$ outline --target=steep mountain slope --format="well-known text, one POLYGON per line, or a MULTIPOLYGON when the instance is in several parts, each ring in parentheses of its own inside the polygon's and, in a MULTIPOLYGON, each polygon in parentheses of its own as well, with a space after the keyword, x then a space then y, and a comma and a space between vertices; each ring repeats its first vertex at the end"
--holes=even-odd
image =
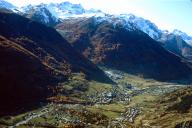
POLYGON ((8 112, 4 109, 13 109, 18 107, 17 105, 21 106, 29 103, 38 101, 47 96, 48 92, 48 86, 52 86, 58 84, 56 83, 65 81, 68 76, 75 72, 81 72, 85 74, 87 79, 92 79, 102 81, 110 82, 110 80, 106 77, 104 73, 93 64, 73 49, 67 41, 65 40, 53 29, 15 14, 5 11, 0 11, 0 22, 1 30, 0 28, 1 41, 0 50, 1 54, 0 73, 0 89, 1 91, 0 96, 2 103, 1 108, 2 106, 1 112, 8 112))
MULTIPOLYGON (((66 72, 65 68, 69 69, 69 68, 73 71, 82 71, 86 73, 87 74, 91 74, 91 71, 95 73, 100 70, 94 65, 90 62, 88 61, 82 56, 75 51, 66 40, 65 40, 53 29, 27 19, 12 13, 2 13, 0 14, 1 18, 1 26, 0 34, 16 42, 33 53, 34 54, 39 57, 39 59, 49 66, 55 69, 60 71, 64 74, 68 74, 68 72, 66 72)), ((102 72, 97 72, 100 73, 102 72)))
POLYGON ((166 80, 175 79, 179 78, 184 77, 190 74, 191 70, 186 64, 182 62, 180 58, 174 55, 167 51, 157 42, 152 39, 147 35, 139 30, 131 24, 127 24, 128 27, 124 27, 125 23, 115 18, 106 19, 101 17, 84 18, 72 19, 65 20, 63 24, 61 24, 56 27, 61 34, 80 52, 84 54, 84 56, 88 58, 94 62, 98 64, 105 65, 118 69, 129 72, 146 77, 151 77, 160 80, 166 80))
POLYGON ((29 103, 34 103, 34 101, 40 101, 46 97, 49 92, 48 87, 49 86, 51 86, 56 85, 57 79, 56 75, 52 74, 55 73, 49 68, 42 64, 38 58, 30 52, 25 49, 16 43, 9 40, 4 37, 0 36, 0 55, 1 59, 0 68, 0 98, 1 102, 0 111, 0 115, 5 114, 8 112, 16 111, 18 108, 30 105, 29 103))
MULTIPOLYGON (((191 61, 192 57, 191 58, 191 53, 192 47, 190 43, 192 39, 192 38, 185 33, 179 30, 174 30, 173 32, 163 31, 158 28, 155 24, 150 21, 140 17, 135 16, 131 14, 122 14, 118 16, 119 20, 126 20, 126 23, 123 24, 130 23, 132 23, 135 27, 148 35, 153 39, 162 43, 163 43, 163 47, 167 50, 170 51, 179 56, 184 57, 188 60, 191 61)), ((126 26, 125 27, 126 29, 126 26)))
POLYGON ((191 60, 192 58, 192 46, 185 42, 180 35, 176 35, 171 33, 163 33, 160 40, 158 41, 162 42, 163 45, 162 46, 166 49, 172 52, 177 55, 182 56, 180 57, 185 57, 186 59, 191 60))

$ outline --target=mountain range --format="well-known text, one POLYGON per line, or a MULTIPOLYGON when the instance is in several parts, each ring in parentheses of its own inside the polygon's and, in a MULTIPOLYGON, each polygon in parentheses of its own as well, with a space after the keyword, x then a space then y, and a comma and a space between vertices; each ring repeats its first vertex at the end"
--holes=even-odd
POLYGON ((166 49, 180 56, 182 56, 189 60, 191 60, 192 52, 191 54, 192 48, 192 37, 181 31, 176 29, 172 32, 169 32, 164 30, 160 30, 155 24, 150 21, 140 17, 138 17, 132 14, 127 14, 113 15, 107 14, 101 11, 102 10, 90 9, 88 10, 84 8, 79 4, 73 4, 69 2, 55 3, 34 5, 30 5, 18 8, 7 2, 3 1, 0 3, 0 7, 3 7, 11 10, 21 15, 39 22, 49 26, 53 27, 60 23, 62 23, 64 19, 76 18, 81 17, 97 17, 99 23, 102 20, 107 20, 110 22, 112 22, 114 18, 123 23, 125 28, 128 29, 133 29, 129 27, 133 27, 136 28, 147 34, 152 38, 157 41, 162 42, 162 44, 168 43, 167 44, 162 46, 166 48, 166 49), (180 42, 174 45, 174 49, 178 49, 180 51, 178 52, 174 52, 176 51, 172 48, 168 46, 171 42, 170 36, 171 34, 171 38, 175 38, 179 37, 183 40, 181 41, 183 45, 180 44, 180 42), (132 24, 134 25, 129 25, 132 24))
MULTIPOLYGON (((48 21, 49 20, 54 20, 56 21, 69 18, 76 17, 92 17, 92 16, 96 17, 109 18, 104 16, 108 15, 106 16, 112 16, 117 18, 120 20, 124 20, 125 24, 129 22, 133 23, 136 27, 146 33, 152 38, 156 40, 161 38, 162 33, 166 32, 163 30, 160 30, 155 24, 150 21, 140 17, 138 17, 132 14, 127 14, 113 15, 107 14, 103 12, 100 10, 93 9, 89 9, 89 10, 84 8, 79 4, 73 4, 69 2, 56 3, 44 4, 44 3, 37 5, 29 5, 21 7, 20 8, 13 5, 12 4, 2 0, 0 4, 0 7, 6 8, 15 11, 13 10, 17 10, 25 15, 39 15, 45 16, 40 18, 41 19, 40 22, 45 22, 45 24, 49 24, 48 21)), ((192 39, 192 37, 189 36, 185 33, 179 30, 176 29, 172 32, 165 31, 172 34, 181 36, 183 40, 190 43, 192 39)))
POLYGON ((114 88, 117 83, 112 79, 103 71, 103 67, 108 69, 117 70, 145 79, 151 79, 163 82, 168 82, 174 80, 187 79, 191 77, 192 46, 191 43, 192 38, 185 33, 178 30, 171 32, 160 30, 155 24, 148 20, 136 16, 132 14, 125 14, 115 15, 107 14, 99 10, 91 9, 85 9, 79 4, 73 4, 69 2, 34 5, 30 5, 19 8, 5 1, 0 0, 0 55, 1 59, 0 68, 0 99, 3 103, 0 107, 0 116, 9 114, 40 102, 46 102, 48 98, 54 95, 62 95, 61 91, 71 91, 68 93, 73 93, 73 88, 75 88, 75 94, 78 98, 80 97, 76 92, 80 92, 84 93, 91 87, 86 82, 94 81, 105 84, 109 84, 114 88), (77 74, 81 74, 81 77, 75 76, 77 74), (70 81, 75 82, 68 85, 70 81))
POLYGON ((144 77, 154 78, 160 80, 173 79, 177 77, 185 76, 185 73, 191 69, 186 67, 180 58, 169 52, 162 47, 160 43, 150 38, 148 35, 134 27, 132 24, 129 24, 130 29, 125 28, 123 22, 119 22, 119 18, 112 18, 113 21, 105 20, 101 20, 92 16, 91 18, 71 19, 64 20, 64 22, 56 26, 56 28, 63 36, 66 39, 71 43, 73 47, 96 64, 112 67, 123 71, 132 72, 133 74, 140 75, 144 77), (168 74, 171 73, 172 75, 168 74))

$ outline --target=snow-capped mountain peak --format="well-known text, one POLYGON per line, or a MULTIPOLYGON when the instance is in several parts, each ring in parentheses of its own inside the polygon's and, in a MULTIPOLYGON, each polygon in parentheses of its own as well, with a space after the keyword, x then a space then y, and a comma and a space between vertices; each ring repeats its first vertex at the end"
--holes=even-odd
POLYGON ((181 36, 184 40, 192 40, 192 37, 189 36, 185 33, 179 30, 175 29, 176 30, 173 30, 172 34, 173 32, 173 34, 181 36))
POLYGON ((55 3, 47 4, 46 7, 55 17, 63 19, 67 17, 69 17, 73 15, 77 15, 82 14, 85 12, 84 8, 79 4, 73 4, 69 2, 65 2, 61 3, 55 3))
POLYGON ((133 24, 134 24, 136 28, 144 32, 150 36, 151 38, 156 39, 160 38, 161 34, 161 30, 159 30, 159 29, 155 24, 148 20, 146 20, 140 17, 138 17, 132 14, 121 14, 120 13, 119 18, 124 19, 127 21, 128 21, 133 24))
POLYGON ((59 4, 58 3, 58 8, 61 10, 65 10, 66 9, 69 13, 76 14, 80 14, 85 13, 85 9, 80 5, 82 4, 73 4, 69 2, 64 2, 59 4))
POLYGON ((72 17, 88 17, 96 15, 100 13, 103 13, 99 10, 92 9, 88 10, 84 9, 81 4, 73 4, 69 2, 61 2, 63 3, 56 4, 52 3, 47 5, 47 9, 55 16, 59 18, 64 19, 72 17))
POLYGON ((57 19, 65 19, 73 17, 73 18, 82 17, 92 17, 92 16, 96 17, 98 23, 104 20, 109 22, 113 22, 114 26, 118 23, 124 24, 123 25, 124 27, 131 30, 133 29, 133 26, 138 29, 144 32, 154 39, 157 40, 161 38, 162 32, 155 24, 148 20, 146 20, 140 17, 138 17, 132 14, 126 14, 114 15, 110 15, 105 13, 100 10, 92 9, 86 9, 80 4, 73 4, 69 2, 61 2, 63 3, 58 3, 42 4, 34 6, 30 5, 25 7, 23 7, 22 11, 25 13, 34 8, 37 10, 37 8, 45 8, 57 19))
POLYGON ((40 8, 46 8, 52 15, 58 19, 64 19, 72 17, 88 17, 92 16, 99 15, 104 12, 102 12, 102 11, 94 9, 90 9, 88 10, 83 8, 81 4, 73 4, 69 2, 63 2, 61 3, 54 3, 46 4, 34 5, 30 5, 22 7, 19 10, 24 13, 26 13, 30 11, 28 10, 32 10, 40 8))
POLYGON ((21 13, 25 16, 39 21, 45 24, 51 25, 51 26, 56 24, 60 22, 63 19, 75 18, 82 17, 95 17, 95 23, 99 23, 103 21, 111 22, 112 23, 114 27, 120 24, 124 27, 129 30, 134 30, 135 28, 144 32, 149 35, 152 39, 158 40, 162 39, 162 36, 168 34, 172 33, 172 34, 181 36, 183 40, 184 40, 190 44, 192 44, 192 37, 189 36, 185 33, 178 30, 174 30, 173 32, 166 32, 162 30, 159 29, 155 24, 150 21, 140 17, 138 17, 132 14, 127 14, 113 15, 107 14, 101 11, 102 10, 92 9, 86 9, 80 4, 75 4, 68 2, 56 3, 44 4, 44 3, 37 5, 30 5, 19 8, 18 8, 11 4, 3 0, 0 0, 0 8, 6 8, 11 10, 17 13, 21 13), (20 10, 17 12, 15 11, 20 10))
POLYGON ((26 17, 34 20, 40 22, 49 26, 53 26, 57 24, 59 21, 60 20, 56 17, 48 10, 47 5, 42 3, 43 4, 35 5, 37 6, 30 5, 23 7, 19 8, 19 11, 23 13, 22 15, 24 15, 26 17))

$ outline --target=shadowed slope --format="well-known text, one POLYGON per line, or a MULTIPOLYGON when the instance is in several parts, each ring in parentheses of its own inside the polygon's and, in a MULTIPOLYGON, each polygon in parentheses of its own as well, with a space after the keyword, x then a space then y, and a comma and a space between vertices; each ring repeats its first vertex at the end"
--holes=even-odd
POLYGON ((50 86, 52 88, 60 82, 66 81, 68 76, 75 72, 81 72, 85 74, 87 79, 96 80, 104 82, 111 82, 109 78, 105 76, 103 72, 88 60, 80 54, 74 50, 69 43, 65 40, 53 29, 15 14, 5 11, 1 11, 0 14, 0 55, 1 59, 0 68, 0 98, 2 105, 1 104, 0 114, 4 114, 14 112, 19 109, 24 108, 30 104, 35 104, 44 99, 53 93, 49 90, 50 86))
POLYGON ((100 18, 93 17, 91 18, 67 19, 61 24, 56 27, 61 34, 80 52, 86 57, 93 61, 94 63, 111 67, 125 71, 145 77, 154 78, 158 80, 168 80, 181 78, 190 75, 191 69, 178 57, 164 49, 160 44, 152 39, 146 34, 136 29, 130 23, 130 29, 125 29, 122 22, 114 18, 110 19, 111 21, 100 18))

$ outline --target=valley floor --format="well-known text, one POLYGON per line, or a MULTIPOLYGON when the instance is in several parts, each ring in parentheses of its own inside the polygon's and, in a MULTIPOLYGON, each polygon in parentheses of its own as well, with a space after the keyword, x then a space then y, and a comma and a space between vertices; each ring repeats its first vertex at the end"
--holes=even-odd
POLYGON ((53 102, 36 110, 19 115, 15 116, 9 116, 0 118, 0 127, 17 128, 25 128, 32 127, 43 128, 47 127, 51 128, 55 128, 59 127, 64 128, 85 128, 83 127, 92 128, 128 128, 126 127, 135 128, 181 128, 183 127, 190 128, 190 121, 192 121, 192 110, 190 107, 188 108, 185 107, 192 104, 183 104, 184 98, 179 95, 174 99, 174 95, 179 93, 173 93, 178 90, 184 90, 180 94, 188 93, 184 96, 189 96, 190 91, 192 97, 192 90, 190 86, 185 84, 181 84, 161 82, 149 79, 144 79, 137 76, 132 75, 112 70, 104 69, 107 75, 117 83, 116 85, 112 85, 100 83, 93 81, 89 82, 89 85, 87 91, 81 94, 78 98, 74 95, 70 95, 68 99, 66 96, 61 95, 57 96, 60 98, 59 102, 53 102), (184 112, 179 111, 172 106, 180 107, 180 109, 188 109, 184 112))

